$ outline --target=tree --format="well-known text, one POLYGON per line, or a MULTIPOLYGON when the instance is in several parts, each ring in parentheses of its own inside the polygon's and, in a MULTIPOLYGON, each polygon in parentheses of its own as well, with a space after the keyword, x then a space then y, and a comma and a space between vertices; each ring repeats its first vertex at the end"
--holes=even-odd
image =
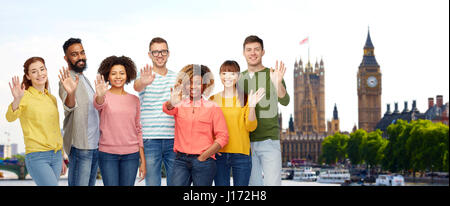
POLYGON ((411 122, 412 128, 410 132, 410 136, 406 142, 406 148, 410 155, 411 153, 411 168, 415 174, 416 171, 423 171, 425 170, 425 166, 424 159, 427 157, 424 157, 424 150, 423 152, 425 141, 425 128, 430 127, 432 123, 431 121, 427 120, 423 120, 419 119, 419 120, 411 122))
POLYGON ((382 131, 378 130, 368 133, 367 137, 367 141, 363 144, 362 145, 361 151, 363 159, 369 167, 373 167, 379 165, 384 156, 384 150, 387 145, 388 141, 382 137, 382 131))
POLYGON ((344 159, 345 161, 346 154, 346 150, 347 144, 349 137, 346 135, 336 132, 334 135, 326 137, 322 143, 322 153, 321 157, 322 161, 323 161, 328 164, 333 164, 337 162, 343 162, 344 159))
POLYGON ((383 168, 392 172, 397 172, 411 169, 411 155, 405 147, 406 143, 410 136, 410 132, 412 128, 412 124, 411 124, 404 120, 398 119, 395 124, 391 124, 387 129, 388 139, 389 140, 384 152, 385 157, 383 158, 382 163, 383 168))
POLYGON ((357 165, 362 163, 361 144, 362 146, 366 140, 367 142, 367 133, 364 129, 359 129, 353 133, 350 134, 350 138, 349 138, 346 150, 348 157, 350 160, 352 165, 357 165))

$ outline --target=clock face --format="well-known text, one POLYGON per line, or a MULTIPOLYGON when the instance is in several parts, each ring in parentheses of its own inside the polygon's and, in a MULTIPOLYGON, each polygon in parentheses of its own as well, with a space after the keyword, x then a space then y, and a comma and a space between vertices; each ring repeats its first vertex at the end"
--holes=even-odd
POLYGON ((370 87, 375 87, 377 84, 378 83, 376 77, 372 76, 370 76, 367 80, 367 85, 370 87))

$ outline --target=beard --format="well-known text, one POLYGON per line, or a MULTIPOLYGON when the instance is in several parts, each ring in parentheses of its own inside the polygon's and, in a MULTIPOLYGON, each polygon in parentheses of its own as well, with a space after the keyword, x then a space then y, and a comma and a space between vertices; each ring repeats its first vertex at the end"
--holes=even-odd
POLYGON ((74 64, 73 65, 71 61, 68 61, 69 65, 71 69, 78 73, 80 73, 84 72, 84 71, 87 67, 86 59, 81 59, 79 60, 74 64), (84 66, 82 67, 77 66, 79 62, 83 62, 84 64, 84 66))

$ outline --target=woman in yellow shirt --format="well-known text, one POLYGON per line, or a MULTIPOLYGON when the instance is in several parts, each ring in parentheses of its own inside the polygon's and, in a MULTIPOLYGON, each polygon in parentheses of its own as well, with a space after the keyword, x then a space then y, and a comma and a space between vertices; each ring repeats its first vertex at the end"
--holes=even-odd
POLYGON ((250 177, 252 163, 250 152, 250 145, 249 132, 253 131, 257 128, 257 123, 255 111, 255 107, 265 94, 265 92, 263 88, 255 92, 251 91, 248 96, 241 91, 237 91, 236 82, 238 81, 240 73, 240 68, 237 62, 233 61, 225 61, 220 68, 220 77, 221 81, 224 86, 224 90, 214 95, 210 99, 218 104, 221 108, 226 120, 229 134, 229 140, 227 145, 218 152, 220 152, 216 157, 217 171, 214 180, 215 186, 230 186, 230 171, 232 171, 233 177, 233 186, 248 186, 250 177))
POLYGON ((14 100, 9 106, 6 115, 7 122, 15 121, 19 117, 23 132, 26 154, 25 159, 26 169, 38 186, 58 186, 59 176, 66 172, 66 167, 63 161, 62 146, 62 137, 59 122, 59 116, 56 99, 48 90, 48 86, 47 71, 44 59, 40 57, 30 57, 24 64, 24 73, 22 85, 18 76, 12 77, 12 83, 9 84, 14 100))

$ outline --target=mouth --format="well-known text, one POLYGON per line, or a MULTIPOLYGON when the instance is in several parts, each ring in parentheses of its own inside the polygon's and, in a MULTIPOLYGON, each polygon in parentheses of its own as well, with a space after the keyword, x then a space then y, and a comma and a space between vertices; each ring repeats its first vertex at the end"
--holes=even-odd
POLYGON ((39 77, 41 78, 36 78, 36 82, 37 81, 41 82, 39 81, 45 81, 48 79, 45 77, 39 77))
POLYGON ((233 82, 233 80, 226 80, 225 79, 224 84, 232 84, 233 82))
POLYGON ((113 80, 112 83, 116 85, 119 85, 123 83, 123 80, 113 80))

